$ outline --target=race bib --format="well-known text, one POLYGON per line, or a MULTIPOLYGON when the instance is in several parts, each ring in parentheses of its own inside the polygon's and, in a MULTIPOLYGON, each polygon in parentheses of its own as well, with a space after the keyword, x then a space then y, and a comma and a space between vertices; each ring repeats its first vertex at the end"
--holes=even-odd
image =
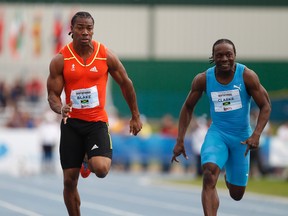
POLYGON ((99 105, 98 91, 97 90, 96 86, 94 86, 90 88, 71 90, 71 96, 70 98, 72 102, 73 102, 72 107, 78 109, 93 108, 99 105))
POLYGON ((214 104, 215 112, 225 112, 235 110, 242 108, 242 104, 240 94, 239 89, 235 89, 235 90, 224 91, 218 92, 211 92, 211 94, 212 100, 214 104))

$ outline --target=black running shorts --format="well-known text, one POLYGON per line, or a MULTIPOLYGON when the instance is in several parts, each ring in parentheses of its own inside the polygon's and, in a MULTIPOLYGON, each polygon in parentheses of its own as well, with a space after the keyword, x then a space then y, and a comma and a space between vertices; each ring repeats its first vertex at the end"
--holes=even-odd
POLYGON ((60 158, 62 169, 73 168, 80 168, 84 157, 86 152, 88 159, 94 156, 102 156, 107 157, 112 159, 112 143, 108 129, 107 123, 99 121, 100 122, 89 122, 77 119, 68 118, 66 124, 64 124, 62 119, 61 126, 60 149, 60 158))

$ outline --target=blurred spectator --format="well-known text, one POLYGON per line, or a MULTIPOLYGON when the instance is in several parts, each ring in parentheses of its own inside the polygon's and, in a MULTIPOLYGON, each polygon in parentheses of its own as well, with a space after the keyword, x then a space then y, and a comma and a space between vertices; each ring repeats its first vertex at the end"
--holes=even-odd
POLYGON ((54 156, 54 150, 56 146, 59 141, 59 124, 57 120, 57 115, 51 111, 49 110, 44 113, 44 117, 42 122, 40 124, 38 130, 39 128, 39 135, 41 140, 42 154, 42 172, 45 173, 54 173, 55 171, 54 156))
POLYGON ((43 89, 42 84, 40 80, 36 78, 33 78, 31 81, 26 84, 26 88, 25 90, 26 96, 28 100, 29 101, 34 103, 39 102, 40 99, 42 95, 42 91, 43 89))
POLYGON ((176 138, 177 137, 178 129, 174 119, 171 114, 167 114, 163 116, 161 120, 160 130, 160 134, 162 135, 176 138))
POLYGON ((142 138, 146 138, 150 137, 151 133, 152 135, 152 127, 149 123, 145 115, 141 114, 140 117, 140 118, 142 122, 142 129, 139 134, 139 136, 144 137, 142 138))
POLYGON ((191 124, 191 144, 192 152, 195 158, 196 168, 196 177, 198 177, 202 176, 201 158, 200 154, 202 145, 204 141, 206 134, 208 130, 209 124, 205 115, 202 116, 193 118, 191 124))
POLYGON ((288 152, 287 149, 288 151, 288 121, 285 122, 279 126, 276 132, 276 135, 280 141, 284 144, 283 148, 283 152, 288 152))
POLYGON ((11 117, 10 117, 6 123, 6 127, 13 128, 32 128, 36 127, 36 124, 34 118, 27 112, 23 112, 19 111, 18 105, 13 107, 13 112, 11 117))
POLYGON ((271 147, 271 159, 272 157, 274 158, 270 160, 275 162, 273 162, 273 167, 274 175, 278 176, 283 177, 288 180, 288 165, 287 167, 288 162, 287 158, 288 152, 288 121, 286 121, 279 126, 276 131, 276 135, 274 139, 274 141, 271 147), (276 160, 274 159, 277 158, 276 160))
POLYGON ((22 117, 22 122, 23 120, 22 125, 23 123, 22 127, 27 128, 35 128, 37 125, 35 120, 33 116, 28 112, 23 112, 21 113, 22 117))
POLYGON ((4 81, 0 81, 0 112, 6 108, 8 100, 8 92, 6 84, 4 81))
POLYGON ((125 123, 126 124, 122 118, 120 118, 120 117, 117 110, 115 109, 116 110, 112 110, 114 111, 110 113, 109 118, 109 130, 113 135, 113 133, 118 134, 122 134, 126 128, 126 127, 125 123))
POLYGON ((23 118, 21 112, 19 111, 17 106, 14 106, 12 115, 8 120, 6 124, 6 127, 13 128, 18 128, 23 127, 23 118))
MULTIPOLYGON (((166 114, 161 118, 160 123, 160 127, 159 134, 162 136, 164 136, 159 140, 163 139, 168 141, 169 140, 173 142, 174 143, 178 133, 178 128, 176 123, 175 120, 172 115, 168 114, 166 114), (173 140, 171 139, 172 137, 173 139, 173 140)), ((170 172, 171 168, 170 156, 169 154, 169 158, 165 159, 162 157, 161 161, 160 161, 162 169, 162 172, 170 172)), ((162 154, 166 154, 164 152, 168 150, 169 150, 169 146, 162 146, 162 154)), ((170 152, 170 154, 172 150, 171 148, 170 152)), ((187 168, 187 166, 184 167, 187 168)))
POLYGON ((25 95, 25 90, 23 80, 19 79, 17 79, 14 83, 14 84, 11 88, 10 97, 12 104, 17 104, 18 100, 22 99, 25 95))
MULTIPOLYGON (((264 144, 266 149, 267 147, 267 142, 268 138, 271 134, 271 130, 270 123, 268 122, 265 127, 261 135, 260 139, 259 148, 250 152, 250 173, 251 177, 255 177, 259 175, 264 176, 268 174, 271 170, 268 164, 268 155, 265 155, 265 151, 264 146, 264 144)), ((257 121, 257 118, 259 111, 258 109, 252 109, 250 113, 250 122, 252 129, 254 129, 256 125, 257 121)))
POLYGON ((141 161, 141 166, 143 170, 147 170, 149 166, 150 162, 150 161, 152 158, 151 154, 150 156, 151 151, 147 145, 148 143, 148 141, 152 134, 152 127, 149 123, 145 115, 141 114, 140 117, 142 124, 142 128, 140 132, 139 133, 139 137, 142 139, 139 139, 138 149, 139 149, 141 161))
MULTIPOLYGON (((284 143, 285 143, 286 149, 288 148, 288 121, 279 126, 279 128, 277 130, 277 135, 280 140, 284 143)), ((286 167, 282 172, 283 177, 288 181, 288 167, 286 167)))
POLYGON ((288 145, 288 121, 286 122, 285 122, 279 126, 276 132, 276 134, 280 140, 281 140, 288 145))

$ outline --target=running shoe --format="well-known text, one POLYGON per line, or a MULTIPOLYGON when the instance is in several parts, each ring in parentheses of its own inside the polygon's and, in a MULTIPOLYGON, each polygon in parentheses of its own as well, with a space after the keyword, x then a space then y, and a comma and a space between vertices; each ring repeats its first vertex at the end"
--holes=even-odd
POLYGON ((83 161, 83 162, 80 169, 80 173, 83 178, 87 178, 90 174, 91 172, 88 167, 88 163, 85 161, 83 161))

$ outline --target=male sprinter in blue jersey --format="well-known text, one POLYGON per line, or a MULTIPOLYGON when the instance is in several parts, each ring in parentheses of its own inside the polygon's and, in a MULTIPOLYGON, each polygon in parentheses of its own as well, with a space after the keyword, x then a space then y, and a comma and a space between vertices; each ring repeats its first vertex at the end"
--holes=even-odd
POLYGON ((182 155, 187 158, 184 146, 184 137, 192 117, 194 108, 204 91, 209 99, 212 123, 206 135, 201 151, 201 162, 203 169, 202 205, 205 216, 216 216, 219 205, 219 198, 217 194, 216 185, 221 170, 225 167, 226 175, 225 173, 226 184, 229 190, 231 197, 235 200, 241 200, 244 194, 248 179, 250 151, 258 148, 260 135, 269 119, 271 108, 269 97, 267 92, 261 84, 255 72, 243 65, 235 62, 236 54, 236 50, 233 42, 227 39, 220 39, 215 42, 212 49, 211 63, 215 63, 215 65, 204 72, 197 75, 193 80, 191 89, 184 103, 180 113, 177 142, 174 148, 172 160, 178 162, 177 156, 182 155), (251 96, 260 110, 256 127, 252 132, 250 125, 250 110, 251 96))

